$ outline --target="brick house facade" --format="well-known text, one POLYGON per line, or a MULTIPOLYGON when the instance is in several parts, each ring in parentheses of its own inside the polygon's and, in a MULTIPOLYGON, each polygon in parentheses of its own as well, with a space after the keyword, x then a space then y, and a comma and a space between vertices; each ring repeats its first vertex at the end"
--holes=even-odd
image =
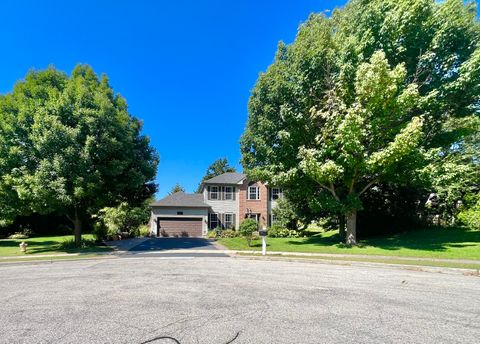
POLYGON ((239 214, 241 218, 254 218, 258 223, 260 228, 269 225, 269 216, 268 209, 269 193, 268 189, 266 185, 260 182, 250 182, 246 180, 240 187, 239 198, 239 214), (248 196, 254 196, 254 191, 249 188, 258 188, 258 199, 251 199, 253 198, 248 196))
POLYGON ((205 235, 209 229, 219 228, 226 229, 237 229, 241 222, 250 217, 257 221, 259 229, 270 226, 275 221, 273 211, 276 206, 276 200, 282 196, 282 190, 258 181, 250 181, 243 173, 225 173, 203 182, 201 194, 188 194, 181 192, 176 193, 151 204, 151 234, 159 236, 198 236, 205 235))

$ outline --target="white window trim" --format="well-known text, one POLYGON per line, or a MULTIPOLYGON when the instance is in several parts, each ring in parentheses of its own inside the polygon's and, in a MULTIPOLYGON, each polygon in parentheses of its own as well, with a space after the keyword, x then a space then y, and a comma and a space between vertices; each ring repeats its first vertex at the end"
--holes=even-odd
POLYGON ((233 200, 233 187, 231 186, 225 186, 224 199, 227 200, 233 200), (230 198, 227 198, 227 194, 228 194, 230 198), (226 191, 229 189, 231 191, 226 191))
POLYGON ((276 201, 281 198, 282 193, 282 189, 280 188, 272 188, 271 191, 271 201, 276 201), (277 197, 275 200, 274 195, 274 190, 277 191, 277 197))
POLYGON ((219 200, 219 187, 217 186, 210 186, 210 189, 209 194, 210 192, 209 199, 212 200, 219 200), (214 199, 212 196, 214 193, 216 196, 214 199), (213 188, 217 189, 215 190, 217 191, 212 191, 213 188))
POLYGON ((260 188, 257 186, 249 186, 247 190, 247 199, 250 200, 260 200, 260 188), (256 190, 256 198, 251 198, 251 191, 249 191, 253 188, 257 189, 256 190))
POLYGON ((209 213, 209 226, 211 229, 215 229, 215 228, 219 227, 220 222, 219 219, 219 214, 217 213, 209 213), (216 217, 216 226, 212 226, 213 221, 212 220, 212 215, 215 215, 216 217))
POLYGON ((225 213, 224 216, 224 225, 226 229, 234 228, 233 227, 233 213, 225 213), (227 216, 230 216, 230 221, 227 221, 227 216))

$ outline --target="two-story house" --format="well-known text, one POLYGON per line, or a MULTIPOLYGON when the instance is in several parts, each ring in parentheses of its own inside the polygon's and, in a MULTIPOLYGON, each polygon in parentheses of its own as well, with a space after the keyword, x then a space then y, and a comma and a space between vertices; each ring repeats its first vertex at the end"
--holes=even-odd
POLYGON ((224 229, 235 228, 246 218, 251 218, 257 221, 259 227, 269 226, 276 220, 272 212, 276 205, 276 200, 283 196, 280 188, 270 187, 264 183, 251 181, 242 173, 225 173, 205 181, 202 185, 202 193, 198 194, 177 193, 170 195, 159 201, 152 203, 151 208, 151 234, 159 236, 201 236, 206 234, 208 230, 219 227, 224 229))

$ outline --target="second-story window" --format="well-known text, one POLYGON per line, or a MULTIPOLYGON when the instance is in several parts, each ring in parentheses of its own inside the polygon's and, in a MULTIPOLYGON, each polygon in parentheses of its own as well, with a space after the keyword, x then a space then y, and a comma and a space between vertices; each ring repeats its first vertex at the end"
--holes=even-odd
POLYGON ((233 200, 233 187, 231 186, 225 186, 224 191, 224 199, 227 200, 233 200))
POLYGON ((271 200, 279 200, 277 199, 281 198, 282 192, 283 191, 279 188, 272 188, 271 191, 271 200))
POLYGON ((209 199, 214 200, 218 200, 219 198, 218 186, 211 186, 210 189, 210 195, 209 199))
POLYGON ((250 186, 248 189, 248 195, 247 193, 248 199, 249 200, 258 200, 260 199, 260 195, 259 188, 256 186, 250 186))

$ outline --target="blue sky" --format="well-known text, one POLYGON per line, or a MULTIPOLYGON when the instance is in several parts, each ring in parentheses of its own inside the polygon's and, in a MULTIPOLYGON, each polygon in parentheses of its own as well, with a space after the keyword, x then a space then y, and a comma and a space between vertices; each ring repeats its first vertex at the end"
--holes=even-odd
POLYGON ((122 94, 127 99, 131 113, 144 121, 144 133, 149 136, 161 159, 157 176, 159 187, 158 197, 163 197, 177 181, 192 193, 209 164, 219 157, 225 157, 240 171, 239 139, 246 123, 248 97, 260 71, 264 71, 273 60, 278 41, 292 42, 299 24, 307 19, 309 14, 340 6, 346 1, 311 0, 279 1, 268 0, 216 1, 84 1, 3 1, 0 8, 0 27, 2 34, 0 61, 0 94, 11 91, 15 82, 24 77, 29 68, 43 69, 51 64, 69 74, 77 63, 89 63, 98 74, 106 72, 115 91, 122 94))

